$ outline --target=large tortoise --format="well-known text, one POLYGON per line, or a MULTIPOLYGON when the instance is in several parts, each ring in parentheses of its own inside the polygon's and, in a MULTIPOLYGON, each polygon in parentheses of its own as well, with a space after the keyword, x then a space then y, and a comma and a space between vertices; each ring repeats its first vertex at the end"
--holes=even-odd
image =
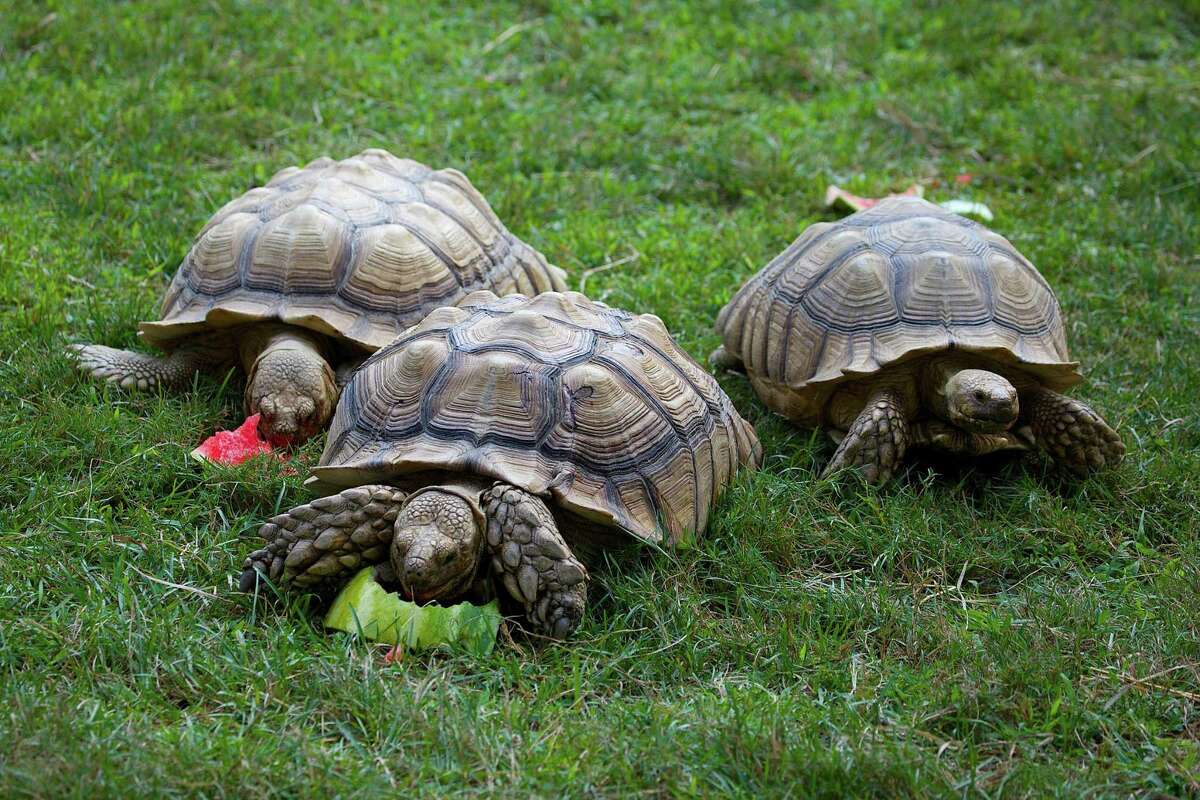
POLYGON ((840 444, 825 473, 849 466, 859 467, 868 480, 882 482, 892 476, 909 446, 921 444, 968 456, 1035 445, 1079 474, 1118 464, 1125 450, 1117 434, 1087 405, 1059 393, 1082 379, 1068 353, 1062 316, 1054 294, 1036 268, 1004 238, 975 223, 918 198, 893 198, 835 223, 815 224, 743 286, 721 312, 716 325, 724 343, 713 355, 714 364, 745 370, 756 392, 771 409, 802 425, 828 428, 840 444))
POLYGON ((535 632, 560 639, 578 625, 585 605, 587 571, 579 558, 593 560, 599 549, 637 540, 670 543, 704 531, 714 502, 742 465, 757 465, 762 453, 752 427, 740 417, 711 375, 678 348, 657 316, 627 314, 572 292, 501 298, 479 291, 455 307, 440 308, 366 362, 345 388, 311 484, 331 494, 275 517, 259 531, 269 543, 246 560, 239 586, 252 591, 260 575, 300 588, 334 588, 365 564, 378 564, 377 578, 419 602, 456 599, 490 573, 523 608, 535 632))
POLYGON ((95 377, 129 388, 186 387, 196 371, 240 364, 248 376, 245 398, 246 414, 260 413, 260 433, 280 443, 301 440, 324 428, 337 400, 337 387, 360 361, 437 307, 455 303, 473 291, 486 288, 500 294, 565 289, 564 273, 507 230, 463 173, 452 169, 435 170, 377 148, 338 162, 322 157, 301 168, 291 166, 223 207, 207 222, 180 266, 162 302, 160 320, 139 325, 139 336, 168 354, 160 358, 98 345, 76 345, 71 348, 80 367, 95 377))

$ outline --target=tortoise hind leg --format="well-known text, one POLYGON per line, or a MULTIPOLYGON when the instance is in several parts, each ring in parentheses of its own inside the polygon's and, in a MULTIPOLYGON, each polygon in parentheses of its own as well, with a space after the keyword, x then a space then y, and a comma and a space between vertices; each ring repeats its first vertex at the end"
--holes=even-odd
POLYGON ((744 364, 741 358, 731 352, 723 345, 716 348, 709 356, 709 363, 711 367, 715 369, 739 372, 745 372, 744 364))
POLYGON ((239 580, 239 591, 251 592, 263 576, 275 583, 285 583, 296 587, 317 589, 335 586, 362 566, 387 561, 394 532, 394 525, 406 495, 394 487, 383 485, 367 485, 346 490, 338 494, 320 498, 275 517, 261 527, 259 533, 268 544, 247 556, 239 580))
POLYGON ((586 603, 587 571, 571 552, 558 530, 553 516, 543 501, 529 493, 509 485, 498 483, 485 493, 482 499, 487 520, 487 541, 492 554, 493 567, 507 591, 524 606, 527 617, 537 633, 558 639, 565 639, 579 626, 586 603))
POLYGON ((100 345, 76 344, 68 347, 69 354, 75 361, 79 369, 95 378, 128 389, 150 390, 160 386, 166 388, 182 388, 187 386, 197 372, 220 361, 210 351, 196 346, 184 345, 162 358, 100 345))
POLYGON ((1103 419, 1084 403, 1040 386, 1020 396, 1020 405, 1032 431, 1035 442, 1055 460, 1081 476, 1119 464, 1126 452, 1119 436, 1103 419))
POLYGON ((909 421, 910 414, 902 392, 892 388, 882 388, 871 395, 864 407, 849 429, 822 475, 826 477, 846 467, 857 468, 869 483, 883 483, 891 478, 899 466, 912 439, 909 421))

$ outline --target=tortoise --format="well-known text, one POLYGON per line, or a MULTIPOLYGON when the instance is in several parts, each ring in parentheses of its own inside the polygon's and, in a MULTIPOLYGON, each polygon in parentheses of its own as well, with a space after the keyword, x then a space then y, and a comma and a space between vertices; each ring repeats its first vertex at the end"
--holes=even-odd
POLYGON ((375 565, 379 581, 417 602, 450 601, 496 583, 522 608, 534 633, 564 639, 579 625, 586 602, 587 566, 609 549, 640 541, 669 545, 704 532, 713 504, 741 466, 757 466, 762 451, 752 426, 741 418, 713 377, 677 346, 657 316, 628 314, 574 292, 502 297, 483 290, 454 307, 440 308, 370 358, 349 382, 338 405, 324 451, 308 483, 326 495, 271 519, 259 531, 268 544, 247 557, 239 582, 242 591, 253 591, 261 578, 315 592, 335 588, 366 565, 375 565))
POLYGON ((454 169, 435 170, 372 148, 342 162, 320 157, 302 168, 288 167, 223 207, 204 226, 176 273, 163 299, 159 320, 140 323, 139 337, 168 353, 160 358, 98 345, 74 345, 71 349, 81 370, 126 388, 187 387, 196 372, 240 364, 247 374, 246 414, 260 413, 259 433, 279 444, 300 441, 323 429, 335 405, 338 388, 361 360, 439 306, 453 304, 479 288, 503 294, 565 289, 564 273, 508 231, 464 174, 454 169))
POLYGON ((716 325, 724 344, 712 354, 713 365, 744 370, 766 406, 801 425, 826 428, 840 444, 824 473, 857 466, 869 482, 884 482, 892 476, 910 446, 923 445, 961 456, 1037 448, 1080 475, 1118 464, 1125 450, 1118 436, 1089 406, 1060 393, 1081 380, 1077 362, 1070 361, 1062 315, 1054 293, 1035 267, 1007 240, 979 224, 915 197, 893 198, 834 223, 814 224, 740 289, 720 313, 716 325))

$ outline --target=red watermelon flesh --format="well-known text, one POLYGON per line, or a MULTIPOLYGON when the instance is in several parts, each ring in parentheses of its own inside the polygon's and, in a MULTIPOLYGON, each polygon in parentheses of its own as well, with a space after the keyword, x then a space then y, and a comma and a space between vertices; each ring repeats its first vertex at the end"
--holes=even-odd
MULTIPOLYGON (((871 198, 858 196, 848 192, 835 185, 830 185, 826 191, 825 202, 827 207, 842 206, 851 211, 858 212, 872 207, 885 198, 871 198)), ((887 197, 908 196, 923 197, 923 190, 920 185, 914 184, 904 191, 887 195, 887 197)))
POLYGON ((192 457, 217 464, 232 465, 239 464, 257 455, 272 453, 273 449, 271 443, 259 437, 258 431, 259 413, 249 417, 234 431, 221 430, 209 437, 191 452, 192 457))

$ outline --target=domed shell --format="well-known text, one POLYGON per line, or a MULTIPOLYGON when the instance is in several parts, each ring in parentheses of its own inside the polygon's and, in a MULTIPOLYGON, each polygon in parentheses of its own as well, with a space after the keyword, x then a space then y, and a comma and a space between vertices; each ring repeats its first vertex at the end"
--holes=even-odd
POLYGON ((825 394, 839 382, 861 378, 909 359, 951 349, 982 354, 1032 372, 1053 389, 1064 388, 1078 381, 1077 363, 1070 361, 1060 308, 1050 287, 1032 264, 1005 239, 976 223, 916 197, 892 198, 837 222, 814 224, 741 288, 720 313, 717 324, 727 351, 741 359, 752 378, 786 387, 799 393, 825 394))
POLYGON ((278 172, 265 186, 252 189, 219 210, 203 228, 178 270, 163 300, 159 322, 143 322, 139 329, 146 340, 169 349, 173 341, 201 330, 274 319, 347 340, 367 350, 377 350, 437 306, 452 304, 480 288, 502 294, 565 289, 564 273, 508 231, 464 174, 453 169, 433 170, 416 162, 373 148, 341 162, 323 158, 278 172))
POLYGON ((704 530, 712 504, 741 465, 758 465, 762 452, 752 426, 740 417, 714 379, 675 344, 660 320, 652 315, 630 315, 572 292, 498 298, 490 292, 478 292, 455 307, 440 308, 366 362, 343 391, 319 465, 313 471, 314 483, 333 490, 369 483, 420 484, 431 473, 470 474, 509 483, 552 500, 561 512, 646 540, 674 542, 704 530))

